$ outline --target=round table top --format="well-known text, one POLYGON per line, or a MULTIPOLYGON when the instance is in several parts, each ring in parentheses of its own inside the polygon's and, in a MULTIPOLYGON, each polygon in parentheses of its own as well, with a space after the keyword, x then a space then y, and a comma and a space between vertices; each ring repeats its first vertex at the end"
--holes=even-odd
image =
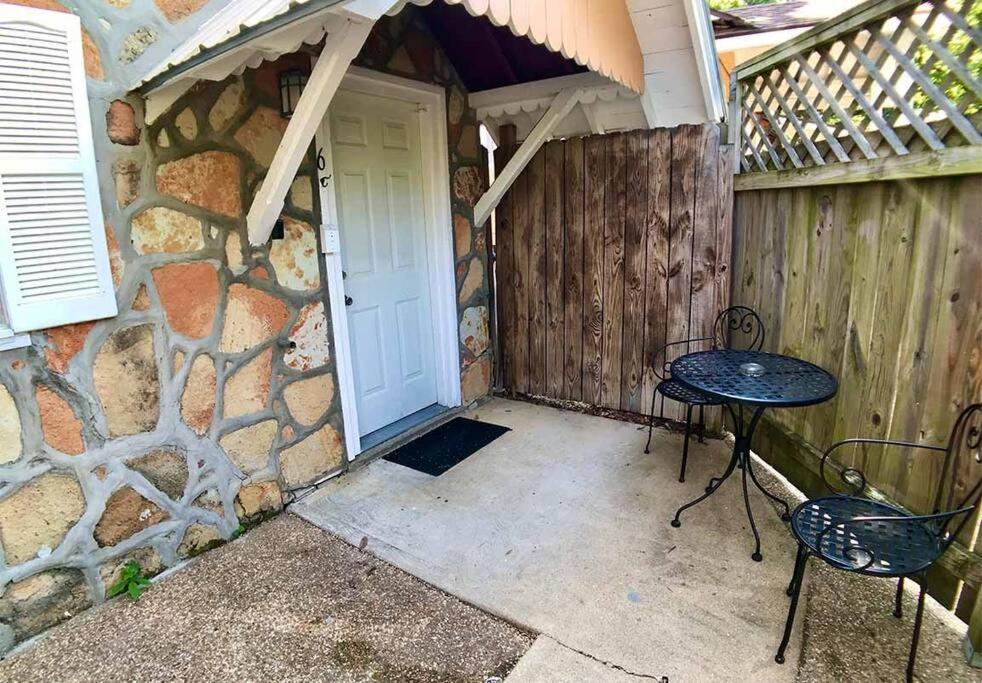
POLYGON ((792 407, 812 405, 831 399, 837 392, 838 382, 830 373, 812 363, 793 357, 758 351, 732 350, 711 350, 688 354, 673 361, 671 365, 672 378, 688 387, 729 403, 774 407, 792 407))

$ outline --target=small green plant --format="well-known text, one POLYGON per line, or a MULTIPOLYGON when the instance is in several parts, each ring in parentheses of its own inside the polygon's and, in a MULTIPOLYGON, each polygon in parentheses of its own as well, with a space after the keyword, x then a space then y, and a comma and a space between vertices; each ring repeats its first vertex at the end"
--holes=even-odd
POLYGON ((134 601, 138 599, 144 591, 152 585, 150 581, 143 575, 140 565, 135 561, 130 560, 121 569, 120 578, 110 586, 107 597, 112 598, 125 593, 134 601))

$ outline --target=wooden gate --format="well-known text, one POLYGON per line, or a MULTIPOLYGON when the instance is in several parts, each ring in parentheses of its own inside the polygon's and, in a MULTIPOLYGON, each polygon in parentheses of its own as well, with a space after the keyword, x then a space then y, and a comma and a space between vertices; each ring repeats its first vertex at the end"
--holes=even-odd
MULTIPOLYGON (((570 400, 633 413, 648 412, 657 379, 652 364, 656 350, 667 341, 710 335, 714 315, 728 303, 732 192, 732 158, 729 148, 720 146, 718 126, 706 125, 592 136, 547 142, 515 182, 497 209, 497 281, 499 341, 504 387, 509 393, 570 400)), ((666 418, 679 419, 679 405, 659 399, 656 410, 666 418)), ((501 169, 513 150, 500 149, 496 165, 501 169)))

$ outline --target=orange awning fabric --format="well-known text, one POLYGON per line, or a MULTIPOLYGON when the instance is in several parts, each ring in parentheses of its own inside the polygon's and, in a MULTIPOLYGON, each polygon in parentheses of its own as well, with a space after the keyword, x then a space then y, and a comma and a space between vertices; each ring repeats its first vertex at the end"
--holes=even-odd
MULTIPOLYGON (((644 89, 643 58, 627 5, 625 0, 438 0, 453 5, 463 5, 471 15, 487 17, 494 25, 508 26, 516 36, 523 36, 556 52, 639 93, 644 89)), ((418 5, 426 5, 434 0, 407 0, 418 5)), ((390 13, 398 11, 404 3, 399 3, 390 13)))

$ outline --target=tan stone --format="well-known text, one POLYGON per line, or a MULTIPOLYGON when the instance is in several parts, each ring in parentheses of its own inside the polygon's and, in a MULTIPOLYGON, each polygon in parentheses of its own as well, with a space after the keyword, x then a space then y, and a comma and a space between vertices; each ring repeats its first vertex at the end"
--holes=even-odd
POLYGON ((19 411, 6 387, 0 384, 0 465, 16 461, 20 456, 22 447, 19 411))
POLYGON ((475 160, 479 158, 479 140, 478 129, 476 125, 466 125, 462 127, 460 137, 457 146, 457 153, 462 159, 475 160))
POLYGON ((463 115, 466 105, 466 100, 464 95, 459 88, 455 87, 450 90, 448 98, 448 120, 451 125, 455 125, 459 124, 463 115))
POLYGON ((176 23, 196 12, 207 3, 207 0, 154 0, 156 5, 171 23, 176 23))
POLYGON ((94 528, 94 536, 100 547, 114 546, 137 533, 169 518, 168 513, 130 487, 116 490, 108 499, 102 516, 94 528))
POLYGON ((285 287, 296 290, 308 290, 318 288, 320 284, 319 263, 315 229, 308 223, 284 217, 284 239, 274 240, 270 249, 269 259, 276 272, 277 280, 285 287))
POLYGON ((234 139, 245 148, 257 163, 264 167, 269 166, 279 146, 288 123, 279 112, 267 107, 258 107, 235 133, 234 139))
POLYGON ((181 212, 164 207, 152 207, 138 214, 133 219, 131 225, 131 237, 134 248, 139 254, 162 253, 181 253, 195 251, 204 247, 201 221, 181 212))
POLYGON ((220 350, 225 353, 238 353, 249 349, 280 333, 289 318, 289 310, 283 301, 265 292, 237 282, 229 288, 228 298, 221 338, 220 350))
POLYGON ((489 346, 489 314, 486 306, 468 307, 462 315, 459 330, 460 341, 475 357, 481 355, 489 346))
POLYGON ((241 239, 236 231, 228 234, 225 247, 227 265, 232 272, 237 274, 243 272, 245 269, 243 261, 242 244, 241 239))
POLYGON ((219 442, 220 446, 225 450, 229 458, 239 470, 248 475, 267 467, 271 447, 277 434, 278 428, 276 420, 265 420, 222 436, 219 442))
POLYGON ((210 428, 214 413, 217 383, 215 366, 211 357, 205 353, 196 357, 191 367, 181 399, 181 412, 184 422, 196 433, 200 435, 206 434, 210 428))
POLYGON ((303 307, 289 334, 289 340, 296 345, 284 354, 284 362, 290 367, 298 370, 305 371, 321 367, 327 363, 330 357, 330 346, 328 336, 327 322, 323 303, 319 301, 303 307))
POLYGON ((313 200, 312 181, 310 177, 306 176, 297 176, 291 185, 290 192, 290 200, 295 208, 305 211, 313 211, 313 200))
POLYGON ((118 206, 123 209, 128 206, 139 196, 142 167, 140 163, 134 160, 123 159, 113 163, 113 175, 118 206))
POLYGON ((467 367, 462 373, 461 382, 462 403, 466 405, 488 394, 490 387, 491 360, 489 356, 484 356, 467 367))
POLYGON ((225 418, 229 418, 248 414, 264 410, 268 403, 271 379, 272 349, 267 349, 241 367, 226 381, 223 406, 223 414, 225 418))
POLYGON ((182 137, 189 141, 193 140, 197 137, 198 129, 197 120, 194 111, 190 108, 185 108, 175 119, 175 126, 182 137))
POLYGON ((124 64, 128 64, 137 60, 157 39, 158 35, 156 30, 150 26, 141 26, 130 33, 123 39, 120 51, 119 61, 124 64))
POLYGON ((77 455, 83 453, 85 449, 82 434, 82 423, 69 403, 57 393, 45 386, 38 385, 35 394, 39 412, 42 432, 45 441, 49 446, 69 455, 77 455))
POLYGON ((326 425, 295 445, 280 452, 280 466, 281 474, 287 486, 292 488, 310 484, 337 469, 341 465, 343 452, 340 435, 332 426, 326 425))
POLYGON ((238 157, 228 152, 214 151, 206 151, 160 165, 156 173, 156 185, 159 192, 200 208, 230 217, 239 217, 242 212, 240 191, 241 163, 238 157))
POLYGON ((297 422, 304 425, 313 425, 321 418, 330 406, 334 395, 334 384, 333 375, 325 374, 312 378, 299 380, 288 385, 283 392, 283 398, 290 413, 297 422))
POLYGON ((106 222, 104 227, 110 266, 111 276, 115 287, 119 287, 125 268, 125 262, 122 257, 116 235, 110 224, 106 222))
POLYGON ((162 148, 166 148, 170 147, 170 138, 166 130, 167 129, 161 129, 158 135, 157 142, 158 146, 162 148))
POLYGON ((62 374, 67 371, 69 363, 82 349, 88 334, 95 327, 95 322, 86 322, 57 327, 46 330, 47 344, 45 348, 45 358, 49 367, 56 372, 62 374))
POLYGON ((222 543, 223 539, 220 531, 214 526, 194 523, 189 526, 177 551, 179 556, 184 557, 194 556, 212 548, 222 543))
POLYGON ((177 333, 193 339, 199 339, 208 336, 212 332, 219 294, 219 284, 217 271, 212 264, 203 261, 199 262, 171 264, 154 269, 152 275, 162 307, 172 330, 177 333))
POLYGON ((235 500, 235 509, 237 517, 247 519, 255 517, 261 514, 279 511, 282 507, 282 494, 276 481, 265 481, 241 486, 235 500))
POLYGON ((8 585, 0 602, 0 613, 5 614, 5 621, 12 629, 17 640, 24 640, 70 618, 92 605, 85 578, 81 571, 74 569, 59 569, 39 573, 8 585))
MULTIPOLYGON (((104 70, 102 64, 100 50, 91 36, 84 28, 82 31, 82 39, 83 59, 86 75, 93 80, 104 80, 104 70)), ((11 0, 4 0, 8 2, 11 0)))
POLYGON ((472 226, 470 220, 466 217, 459 214, 455 214, 453 219, 454 223, 454 241, 457 259, 461 259, 467 256, 472 251, 472 226))
POLYGON ((193 502, 193 506, 213 513, 224 519, 224 505, 220 495, 216 489, 209 489, 197 497, 193 502))
POLYGON ((460 303, 465 303, 469 302, 476 292, 482 288, 484 279, 484 267, 481 258, 474 257, 469 262, 467 274, 461 287, 459 298, 460 303))
POLYGON ((416 71, 415 66, 412 61, 405 46, 401 46, 393 55, 387 65, 387 69, 408 75, 414 75, 416 71))
POLYGON ((175 501, 180 500, 184 493, 188 478, 187 460, 183 452, 175 448, 163 448, 154 450, 128 462, 128 466, 142 475, 157 489, 175 501))
POLYGON ((74 476, 52 472, 38 476, 0 501, 0 536, 8 566, 18 565, 35 557, 42 548, 55 549, 84 512, 86 504, 82 490, 74 476))
POLYGON ((117 330, 108 338, 99 351, 94 362, 93 381, 105 414, 111 438, 154 430, 159 414, 159 377, 153 341, 153 325, 146 324, 117 330))
POLYGON ((151 301, 145 284, 140 284, 137 293, 132 301, 131 308, 137 311, 145 311, 149 309, 151 305, 151 301))
POLYGON ((136 121, 135 109, 127 102, 117 99, 112 102, 107 110, 106 117, 107 133, 111 141, 117 144, 132 146, 139 144, 141 131, 136 121))
POLYGON ((456 197, 470 206, 474 206, 483 193, 483 180, 479 169, 475 166, 465 166, 457 169, 454 174, 453 183, 454 193, 456 197))
POLYGON ((241 81, 237 80, 227 86, 222 92, 209 112, 208 118, 210 127, 216 131, 222 131, 246 103, 245 91, 241 81))

